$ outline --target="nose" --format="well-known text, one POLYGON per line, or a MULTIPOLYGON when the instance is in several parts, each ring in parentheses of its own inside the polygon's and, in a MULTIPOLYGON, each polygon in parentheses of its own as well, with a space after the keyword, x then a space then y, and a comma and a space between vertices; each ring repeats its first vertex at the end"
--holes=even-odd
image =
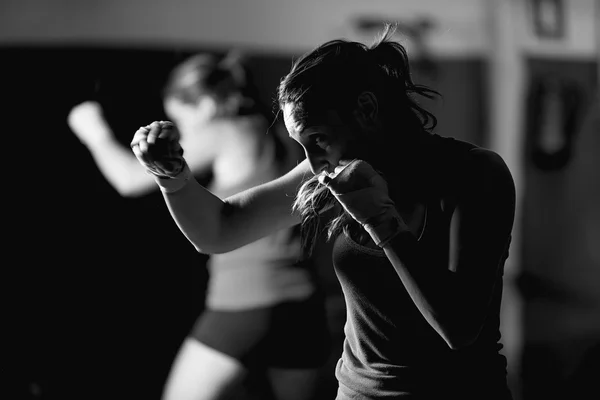
POLYGON ((324 170, 330 173, 331 165, 329 162, 324 156, 320 156, 312 154, 306 152, 306 156, 308 160, 310 167, 311 171, 314 175, 318 175, 324 170))

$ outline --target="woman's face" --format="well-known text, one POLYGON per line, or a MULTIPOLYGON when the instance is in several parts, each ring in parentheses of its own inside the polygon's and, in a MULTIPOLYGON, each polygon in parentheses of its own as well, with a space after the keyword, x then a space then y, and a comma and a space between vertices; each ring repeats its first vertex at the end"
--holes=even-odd
POLYGON ((303 127, 293 116, 293 104, 288 103, 283 106, 283 114, 284 122, 290 137, 298 142, 303 148, 310 165, 313 174, 318 175, 324 171, 328 173, 333 173, 335 168, 345 161, 349 161, 355 158, 361 158, 361 147, 358 138, 361 136, 356 127, 352 127, 343 123, 337 114, 333 110, 329 113, 327 122, 322 125, 310 126, 303 127))

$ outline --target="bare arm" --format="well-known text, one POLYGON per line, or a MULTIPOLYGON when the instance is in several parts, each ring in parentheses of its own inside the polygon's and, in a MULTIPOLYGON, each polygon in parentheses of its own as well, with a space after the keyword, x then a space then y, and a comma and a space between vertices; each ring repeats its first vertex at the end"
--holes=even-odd
POLYGON ((156 190, 156 185, 153 178, 146 173, 144 169, 131 154, 131 152, 114 139, 99 142, 87 146, 98 168, 104 177, 122 197, 136 197, 141 196, 156 190))
POLYGON ((199 252, 211 254, 227 252, 248 244, 281 229, 290 227, 300 222, 300 218, 292 214, 292 205, 298 189, 304 180, 312 176, 308 162, 304 160, 288 173, 275 180, 244 191, 227 198, 223 201, 192 179, 181 189, 174 193, 164 193, 164 197, 171 214, 180 229, 199 252))
POLYGON ((515 190, 511 175, 500 157, 486 150, 476 150, 466 191, 459 201, 451 220, 450 263, 446 268, 432 268, 426 265, 417 240, 408 232, 400 234, 383 248, 415 304, 428 322, 452 348, 456 349, 474 343, 484 323, 500 267, 503 263, 510 240, 515 208, 515 190))
MULTIPOLYGON (((98 168, 104 177, 121 196, 128 197, 137 197, 145 195, 157 189, 154 179, 150 176, 132 153, 130 148, 123 146, 116 138, 110 127, 103 117, 101 107, 97 102, 88 101, 75 106, 68 116, 68 123, 74 133, 89 150, 98 168)), ((213 161, 213 147, 209 146, 200 147, 196 146, 186 155, 191 169, 194 173, 199 173, 210 167, 213 161)))

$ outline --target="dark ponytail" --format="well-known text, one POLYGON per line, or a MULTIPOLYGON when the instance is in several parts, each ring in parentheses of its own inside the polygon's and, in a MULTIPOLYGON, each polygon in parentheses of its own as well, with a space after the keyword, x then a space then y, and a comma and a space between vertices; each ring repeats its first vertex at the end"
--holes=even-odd
POLYGON ((392 91, 386 91, 390 93, 386 98, 386 103, 393 107, 398 105, 394 98, 401 102, 400 106, 408 107, 419 120, 421 126, 424 130, 431 131, 437 126, 437 118, 433 114, 422 107, 418 104, 417 95, 430 99, 441 95, 438 92, 424 85, 420 85, 413 82, 408 55, 405 47, 399 43, 391 40, 396 31, 398 25, 390 24, 386 24, 381 36, 368 48, 368 56, 372 61, 385 75, 384 80, 386 86, 396 88, 392 91))

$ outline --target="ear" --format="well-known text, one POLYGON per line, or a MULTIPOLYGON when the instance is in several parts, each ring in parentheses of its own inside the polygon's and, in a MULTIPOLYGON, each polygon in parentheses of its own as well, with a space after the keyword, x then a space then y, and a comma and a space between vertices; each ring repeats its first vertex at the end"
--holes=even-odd
POLYGON ((376 123, 378 112, 378 104, 376 96, 371 92, 365 91, 360 94, 357 98, 357 106, 354 111, 354 115, 358 122, 362 128, 372 128, 376 123))

